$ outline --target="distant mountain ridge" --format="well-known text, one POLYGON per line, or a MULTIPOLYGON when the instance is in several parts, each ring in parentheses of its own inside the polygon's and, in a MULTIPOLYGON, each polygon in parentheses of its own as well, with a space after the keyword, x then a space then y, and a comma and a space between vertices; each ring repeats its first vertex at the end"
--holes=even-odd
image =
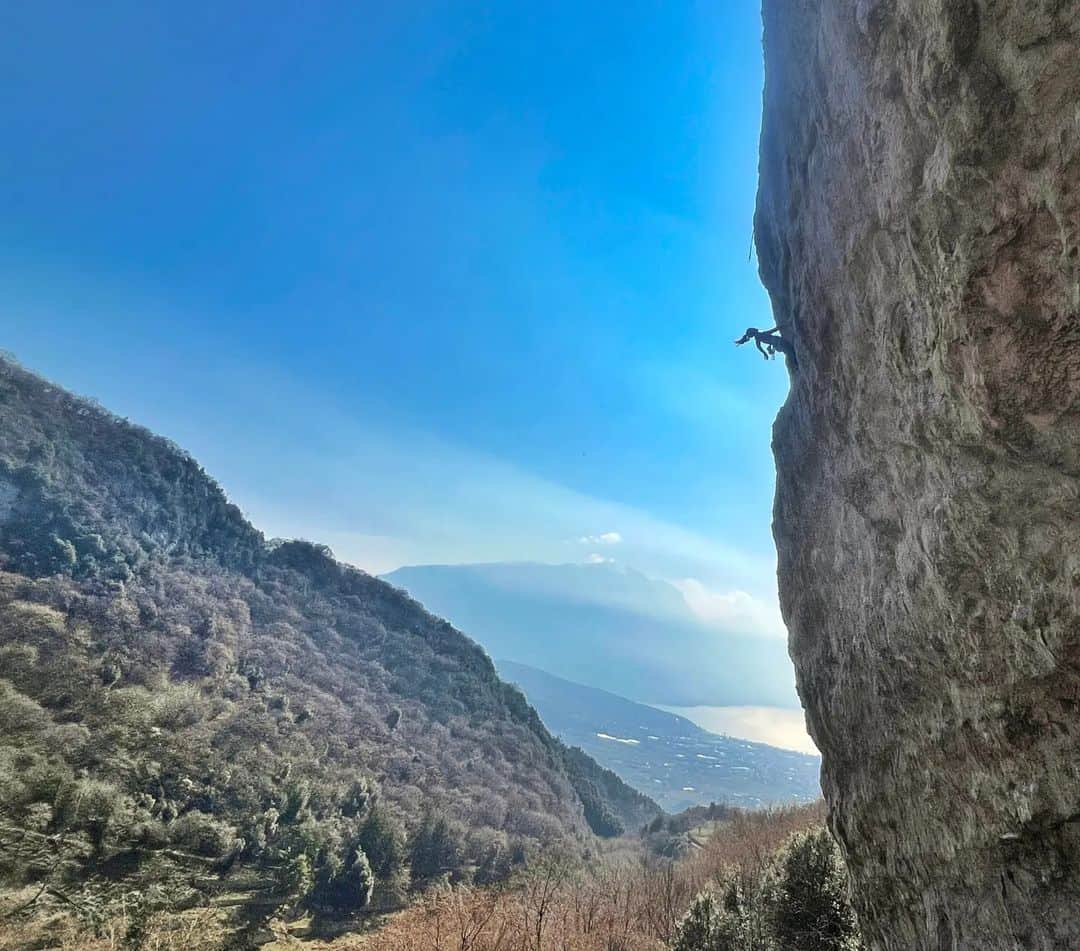
POLYGON ((431 610, 470 632, 493 657, 509 658, 565 678, 645 702, 674 706, 733 705, 795 706, 797 702, 786 645, 782 639, 727 634, 703 623, 690 609, 680 591, 672 585, 613 564, 573 564, 498 563, 484 564, 405 566, 383 576, 385 580, 405 590, 431 610))
POLYGON ((577 684, 525 665, 499 659, 496 664, 502 676, 522 689, 549 729, 566 742, 580 748, 631 785, 655 798, 667 811, 676 812, 695 805, 717 802, 753 807, 771 804, 814 801, 821 796, 819 780, 820 758, 708 732, 683 717, 637 703, 602 690, 577 684))

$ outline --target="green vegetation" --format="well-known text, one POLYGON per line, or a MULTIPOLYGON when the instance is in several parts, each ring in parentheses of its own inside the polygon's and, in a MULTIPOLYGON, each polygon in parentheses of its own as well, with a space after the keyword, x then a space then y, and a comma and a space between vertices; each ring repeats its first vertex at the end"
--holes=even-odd
POLYGON ((611 842, 603 859, 583 862, 549 854, 540 857, 496 889, 454 885, 428 892, 423 899, 369 935, 343 937, 327 946, 328 951, 508 951, 662 951, 858 951, 859 945, 844 897, 844 880, 830 839, 823 829, 821 804, 751 812, 733 809, 708 808, 675 819, 676 830, 701 817, 713 830, 706 835, 698 825, 691 830, 698 844, 673 861, 627 850, 627 838, 611 842))
POLYGON ((554 841, 579 852, 590 846, 589 829, 606 836, 658 815, 656 805, 549 735, 519 691, 501 682, 483 650, 393 587, 335 561, 326 548, 301 541, 266 543, 193 460, 173 445, 0 360, 0 880, 11 888, 33 884, 28 909, 64 904, 86 920, 102 920, 137 890, 145 913, 209 904, 234 913, 239 934, 251 936, 272 916, 333 918, 399 906, 409 891, 441 880, 486 882, 504 878, 532 852, 554 841))
POLYGON ((586 822, 594 833, 603 837, 612 837, 622 834, 628 827, 633 828, 651 820, 661 813, 651 799, 628 786, 612 771, 602 767, 579 748, 562 746, 563 754, 571 781, 583 804, 586 822))
POLYGON ((856 921, 847 897, 846 875, 836 845, 824 828, 797 833, 764 867, 749 875, 733 869, 718 877, 714 884, 696 897, 678 927, 671 945, 672 951, 858 951, 861 946, 856 921))

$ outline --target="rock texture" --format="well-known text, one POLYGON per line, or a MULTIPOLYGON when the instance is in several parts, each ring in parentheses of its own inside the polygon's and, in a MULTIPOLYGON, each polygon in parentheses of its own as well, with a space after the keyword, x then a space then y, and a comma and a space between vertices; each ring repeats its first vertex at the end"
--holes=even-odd
POLYGON ((1080 3, 1075 0, 765 0, 766 82, 756 237, 762 271, 783 335, 796 343, 800 366, 773 435, 779 476, 774 517, 781 595, 810 729, 823 752, 823 780, 834 830, 851 865, 860 915, 872 947, 896 949, 1080 948, 1080 3))

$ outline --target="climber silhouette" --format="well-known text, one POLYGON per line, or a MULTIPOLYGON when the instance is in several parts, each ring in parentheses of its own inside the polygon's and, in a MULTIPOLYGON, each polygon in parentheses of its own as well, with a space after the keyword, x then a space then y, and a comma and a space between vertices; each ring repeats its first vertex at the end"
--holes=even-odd
POLYGON ((777 350, 785 355, 789 368, 794 371, 798 369, 794 346, 777 334, 778 326, 764 332, 750 326, 741 338, 734 342, 738 347, 753 339, 757 348, 766 360, 773 359, 777 350))

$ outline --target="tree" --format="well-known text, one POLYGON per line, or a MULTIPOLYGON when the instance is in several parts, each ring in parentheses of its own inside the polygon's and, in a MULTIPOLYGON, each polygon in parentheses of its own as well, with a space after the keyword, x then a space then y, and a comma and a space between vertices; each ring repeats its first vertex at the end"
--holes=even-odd
POLYGON ((410 862, 414 885, 429 882, 445 874, 454 874, 461 866, 464 843, 464 835, 460 826, 438 813, 428 812, 410 842, 410 862))
POLYGON ((826 828, 795 834, 779 858, 776 871, 777 879, 771 900, 773 929, 779 948, 783 951, 849 951, 860 947, 857 924, 848 900, 846 874, 836 845, 826 828))
POLYGON ((375 878, 367 857, 362 849, 356 848, 344 864, 326 865, 317 874, 314 888, 311 893, 309 904, 317 910, 341 913, 351 913, 359 911, 368 905, 371 899, 375 883, 375 878))
POLYGON ((597 835, 604 838, 611 838, 621 835, 625 830, 623 824, 591 784, 589 791, 583 794, 579 793, 583 801, 585 819, 591 830, 597 835))
POLYGON ((95 851, 100 853, 109 829, 125 809, 126 800, 117 788, 110 783, 92 778, 83 778, 62 788, 55 804, 55 823, 62 829, 80 830, 86 832, 95 851))
POLYGON ((371 803, 372 795, 370 784, 363 778, 352 781, 342 800, 340 808, 342 815, 351 818, 361 815, 371 803))
POLYGON ((729 912, 717 903, 712 893, 707 891, 701 893, 695 898, 686 914, 677 926, 671 947, 673 951, 744 951, 737 942, 737 925, 729 912))
POLYGON ((393 904, 401 900, 408 882, 407 853, 404 831, 400 823, 387 808, 377 802, 371 809, 360 830, 359 844, 368 861, 376 879, 376 895, 379 904, 393 904))

